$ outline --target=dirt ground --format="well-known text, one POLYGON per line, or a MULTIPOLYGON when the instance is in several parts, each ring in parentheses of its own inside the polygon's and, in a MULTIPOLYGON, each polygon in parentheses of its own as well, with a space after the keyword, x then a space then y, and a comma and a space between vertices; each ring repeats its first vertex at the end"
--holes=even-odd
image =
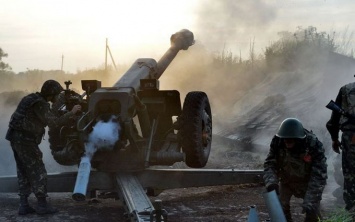
MULTIPOLYGON (((175 189, 165 191, 156 197, 151 198, 152 201, 159 199, 163 201, 163 207, 168 213, 168 221, 175 222, 192 222, 239 221, 247 221, 249 210, 249 206, 255 205, 257 208, 259 220, 264 221, 269 218, 262 195, 264 188, 258 184, 246 184, 244 185, 229 185, 214 187, 175 189)), ((119 200, 111 199, 100 199, 97 201, 76 202, 71 199, 71 193, 50 193, 50 203, 58 208, 59 212, 53 215, 39 216, 35 214, 24 216, 17 215, 18 201, 18 196, 15 194, 0 194, 0 221, 45 221, 43 220, 53 221, 126 221, 125 212, 119 200)), ((292 205, 293 217, 295 222, 303 221, 305 216, 301 214, 301 206, 302 201, 299 199, 292 199, 292 205)), ((334 198, 330 196, 323 200, 322 211, 324 215, 329 215, 329 213, 335 206, 326 203, 334 202, 334 198)), ((35 197, 30 197, 30 203, 35 204, 35 197)))
MULTIPOLYGON (((230 185, 211 187, 203 187, 166 190, 156 197, 151 197, 152 202, 157 199, 162 200, 163 207, 168 213, 168 221, 173 222, 199 222, 232 221, 236 222, 243 221, 247 221, 250 206, 255 205, 257 210, 260 221, 266 221, 269 217, 262 195, 264 191, 264 187, 260 184, 244 184, 242 185, 230 185)), ((125 212, 119 200, 112 199, 102 199, 79 202, 72 200, 71 193, 49 193, 50 203, 59 209, 59 212, 53 215, 39 216, 35 214, 20 217, 17 213, 19 199, 16 193, 0 193, 0 221, 17 221, 21 222, 34 221, 122 221, 126 221, 125 212)), ((258 154, 246 152, 231 151, 218 153, 214 151, 207 166, 209 168, 225 168, 248 169, 260 169, 264 158, 263 154, 258 154)), ((322 212, 324 216, 331 215, 332 211, 341 206, 336 204, 336 200, 331 193, 334 189, 331 176, 323 196, 322 205, 322 212)), ((304 220, 304 216, 301 212, 302 199, 292 199, 292 209, 293 217, 295 222, 300 222, 304 220)), ((30 203, 35 205, 35 199, 32 194, 30 198, 30 203)))

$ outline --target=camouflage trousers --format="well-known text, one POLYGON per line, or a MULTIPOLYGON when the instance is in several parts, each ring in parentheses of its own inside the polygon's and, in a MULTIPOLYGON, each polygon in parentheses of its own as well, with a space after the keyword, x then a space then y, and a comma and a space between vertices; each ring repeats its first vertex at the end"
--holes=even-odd
MULTIPOLYGON (((303 185, 297 186, 296 187, 300 188, 301 189, 296 189, 294 188, 295 186, 289 186, 289 184, 280 183, 280 192, 279 196, 280 200, 287 222, 293 222, 292 217, 290 205, 290 201, 292 196, 294 196, 298 198, 304 198, 306 191, 306 185, 302 186, 303 185)), ((319 209, 320 203, 318 203, 315 207, 314 205, 315 211, 313 212, 306 212, 306 217, 304 221, 307 222, 317 222, 322 218, 319 209)))
POLYGON ((344 189, 343 198, 346 205, 346 209, 348 210, 355 206, 355 132, 345 131, 342 135, 342 141, 341 141, 343 149, 342 150, 342 167, 344 179, 344 189))
POLYGON ((11 142, 11 146, 14 153, 14 157, 16 162, 17 169, 17 173, 19 189, 19 196, 29 196, 33 192, 36 197, 47 197, 47 174, 42 158, 43 155, 36 143, 27 143, 11 142))

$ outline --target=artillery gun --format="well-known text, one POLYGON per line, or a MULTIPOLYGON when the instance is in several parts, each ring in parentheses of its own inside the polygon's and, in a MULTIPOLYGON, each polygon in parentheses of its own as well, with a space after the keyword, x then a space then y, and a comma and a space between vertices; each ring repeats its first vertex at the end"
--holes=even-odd
MULTIPOLYGON (((137 59, 125 74, 111 87, 102 87, 100 81, 94 80, 81 80, 82 86, 87 98, 79 103, 84 105, 83 113, 70 124, 59 129, 50 129, 50 138, 52 154, 59 164, 70 165, 79 164, 78 160, 81 160, 74 190, 73 198, 77 200, 85 200, 87 184, 89 180, 90 166, 98 171, 115 173, 120 172, 119 180, 121 189, 127 189, 121 192, 121 198, 127 199, 123 196, 134 182, 135 178, 125 172, 139 171, 153 165, 171 165, 175 163, 184 161, 187 166, 194 168, 204 167, 207 163, 211 147, 212 135, 212 115, 208 97, 205 92, 195 91, 187 94, 182 107, 178 90, 159 90, 159 79, 180 50, 186 50, 195 43, 193 33, 186 29, 173 34, 170 39, 171 46, 158 62, 150 58, 143 58, 137 59), (99 149, 98 144, 93 144, 95 150, 89 150, 88 145, 91 141, 90 137, 98 123, 107 123, 112 121, 115 126, 111 129, 117 136, 117 140, 99 149), (59 131, 59 140, 51 137, 57 137, 59 131)), ((68 88, 71 82, 67 81, 64 95, 55 106, 69 109, 76 95, 68 88)), ((143 196, 134 199, 147 199, 143 196)), ((137 191, 128 191, 129 195, 137 191)), ((76 96, 78 103, 81 97, 76 96)), ((106 143, 102 139, 99 143, 106 143)), ((59 115, 65 112, 58 112, 59 115)))

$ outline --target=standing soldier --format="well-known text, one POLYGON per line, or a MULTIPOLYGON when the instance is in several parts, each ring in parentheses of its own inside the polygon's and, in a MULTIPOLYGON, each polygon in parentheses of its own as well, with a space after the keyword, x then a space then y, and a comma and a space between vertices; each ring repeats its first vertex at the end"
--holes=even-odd
POLYGON ((347 115, 343 115, 338 112, 333 111, 330 119, 327 123, 326 126, 331 136, 332 141, 332 145, 333 151, 339 154, 342 148, 342 168, 344 179, 343 198, 346 205, 345 209, 349 211, 354 211, 355 201, 355 117, 355 83, 349 83, 340 88, 340 89, 335 102, 339 107, 343 109, 346 114, 347 115), (339 133, 340 129, 342 131, 342 135, 341 144, 339 140, 339 133))
POLYGON ((327 174, 327 169, 326 158, 324 153, 324 149, 322 144, 313 133, 303 128, 302 124, 298 119, 292 118, 287 118, 281 124, 276 135, 272 139, 269 152, 264 163, 264 181, 268 192, 275 190, 279 195, 280 201, 286 218, 288 222, 292 221, 290 209, 290 201, 292 196, 303 199, 302 212, 306 214, 305 222, 317 222, 321 217, 319 209, 323 191, 326 184, 327 174))
POLYGON ((19 187, 20 205, 18 213, 21 215, 25 215, 29 213, 46 214, 51 214, 58 211, 46 202, 47 193, 47 173, 42 158, 43 155, 38 146, 44 136, 46 126, 59 126, 64 123, 76 113, 81 110, 80 105, 75 105, 71 111, 59 118, 55 117, 51 111, 49 102, 55 102, 59 93, 63 90, 62 86, 56 81, 52 80, 47 80, 43 85, 40 92, 32 93, 24 97, 20 102, 17 108, 11 117, 8 131, 5 138, 10 141, 17 167, 17 174, 19 187), (33 191, 38 201, 36 209, 32 208, 28 202, 28 197, 33 191))

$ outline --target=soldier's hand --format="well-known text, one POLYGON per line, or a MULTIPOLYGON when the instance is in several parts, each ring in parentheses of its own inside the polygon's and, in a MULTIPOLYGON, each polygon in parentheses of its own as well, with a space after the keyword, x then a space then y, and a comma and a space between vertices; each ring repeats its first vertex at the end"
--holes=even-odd
POLYGON ((339 154, 340 154, 340 151, 341 145, 339 141, 340 140, 335 140, 337 141, 332 141, 332 145, 333 151, 339 154))
POLYGON ((81 105, 74 105, 71 111, 74 115, 75 114, 79 112, 81 112, 81 105))
POLYGON ((271 191, 275 190, 276 194, 279 195, 279 185, 277 184, 271 184, 266 188, 267 190, 267 192, 271 192, 271 191))

